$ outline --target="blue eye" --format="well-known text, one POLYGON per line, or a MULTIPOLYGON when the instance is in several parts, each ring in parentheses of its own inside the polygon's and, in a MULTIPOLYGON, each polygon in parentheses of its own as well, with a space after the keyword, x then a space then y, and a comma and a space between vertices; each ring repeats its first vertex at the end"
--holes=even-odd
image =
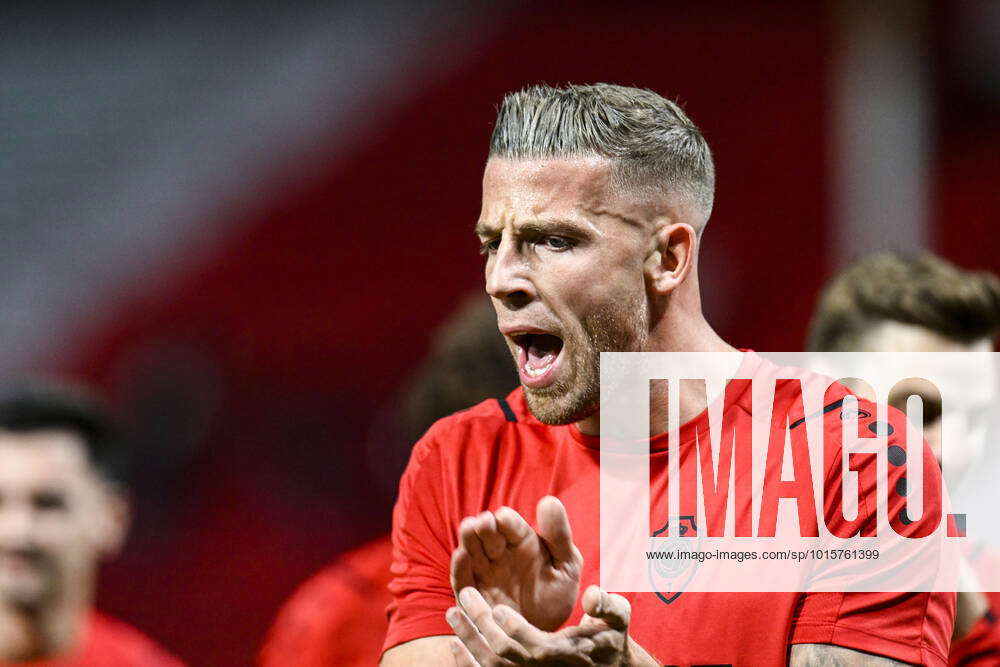
POLYGON ((571 242, 565 238, 557 236, 545 236, 543 240, 544 245, 549 248, 555 250, 563 250, 571 247, 571 242))

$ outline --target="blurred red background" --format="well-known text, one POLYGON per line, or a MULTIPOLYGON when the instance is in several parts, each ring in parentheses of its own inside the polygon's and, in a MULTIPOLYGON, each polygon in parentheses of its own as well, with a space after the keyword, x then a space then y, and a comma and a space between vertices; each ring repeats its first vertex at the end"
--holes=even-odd
MULTIPOLYGON (((403 54, 387 64, 407 84, 386 91, 349 118, 347 134, 316 130, 300 163, 275 159, 267 185, 241 202, 221 202, 202 224, 227 230, 204 248, 176 250, 100 305, 100 315, 56 355, 33 360, 30 366, 80 376, 106 388, 140 428, 141 446, 136 452, 136 526, 125 554, 105 569, 100 605, 141 627, 196 665, 248 665, 278 607, 301 580, 343 551, 387 531, 392 498, 379 490, 363 449, 373 414, 419 364, 434 327, 482 277, 472 227, 478 215, 479 184, 496 104, 505 92, 528 84, 603 81, 647 87, 680 100, 714 147, 718 172, 717 204, 704 241, 701 271, 707 317, 735 345, 764 350, 800 350, 815 294, 839 263, 831 180, 831 68, 835 66, 832 11, 827 3, 750 2, 524 4, 461 20, 416 46, 429 66, 413 67, 403 54)), ((967 83, 954 34, 970 3, 928 6, 933 19, 927 39, 934 81, 928 234, 933 249, 966 266, 1000 270, 993 187, 1000 177, 1000 125, 996 99, 967 83)), ((333 98, 355 94, 346 88, 328 91, 333 98)))

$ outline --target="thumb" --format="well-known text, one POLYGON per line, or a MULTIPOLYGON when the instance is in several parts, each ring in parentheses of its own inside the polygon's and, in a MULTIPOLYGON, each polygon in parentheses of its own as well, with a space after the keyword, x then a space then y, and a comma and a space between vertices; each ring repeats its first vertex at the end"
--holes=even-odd
POLYGON ((538 533, 544 542, 554 560, 558 563, 576 560, 578 551, 573 543, 571 526, 564 506, 555 496, 546 496, 539 501, 536 511, 538 533))
POLYGON ((631 606, 627 599, 620 595, 607 593, 595 585, 591 585, 585 592, 582 601, 582 606, 585 613, 594 618, 602 620, 610 627, 617 630, 627 630, 630 622, 631 606))

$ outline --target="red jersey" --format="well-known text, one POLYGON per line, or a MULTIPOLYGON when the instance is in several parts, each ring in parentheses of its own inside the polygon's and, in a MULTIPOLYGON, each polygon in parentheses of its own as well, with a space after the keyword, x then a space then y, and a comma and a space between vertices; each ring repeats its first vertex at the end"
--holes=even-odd
POLYGON ((184 663, 161 648, 154 642, 136 629, 116 619, 94 612, 87 620, 82 640, 77 650, 62 656, 43 660, 22 662, 0 662, 1 667, 184 667, 184 663))
MULTIPOLYGON (((1000 592, 985 592, 990 607, 984 616, 977 622, 964 637, 953 643, 949 655, 949 665, 953 667, 986 667, 1000 665, 1000 592)), ((967 559, 973 570, 981 573, 994 572, 1000 567, 1000 553, 979 544, 972 550, 967 559)))
POLYGON ((391 542, 388 535, 343 555, 304 583, 281 609, 261 651, 259 663, 262 667, 328 667, 334 665, 348 667, 368 667, 377 664, 387 627, 385 609, 391 598, 386 586, 390 580, 391 542))
MULTIPOLYGON (((531 521, 538 500, 545 495, 556 495, 566 507, 576 543, 584 557, 581 588, 599 583, 599 438, 582 434, 575 425, 550 426, 539 423, 529 412, 520 388, 503 400, 490 400, 437 422, 416 445, 401 485, 393 522, 393 601, 389 607, 389 630, 382 650, 420 637, 453 634, 443 615, 455 603, 449 580, 450 557, 457 544, 458 524, 464 517, 508 505, 531 521)), ((920 665, 945 666, 955 610, 955 593, 711 593, 678 591, 670 594, 626 593, 632 606, 631 637, 665 664, 686 667, 696 665, 786 665, 791 643, 833 644, 920 665)), ((667 471, 665 437, 650 440, 651 495, 665 484, 652 470, 667 471)), ((707 410, 680 428, 681 468, 689 444, 709 427, 707 410)), ((725 411, 740 428, 750 428, 749 396, 743 396, 725 411)), ((888 418, 897 421, 887 446, 904 447, 905 419, 897 411, 888 418)), ((924 478, 939 481, 941 476, 929 452, 925 452, 924 478)), ((829 428, 841 428, 839 410, 823 411, 829 428)), ((831 466, 827 484, 840 484, 839 466, 831 466)), ((578 624, 582 613, 579 602, 567 624, 578 624)), ((894 488, 902 472, 890 470, 889 489, 894 488)), ((859 412, 859 423, 875 413, 874 406, 859 412)), ((902 498, 891 501, 889 512, 899 512, 902 498)), ((667 517, 661 516, 654 525, 664 525, 667 517)))

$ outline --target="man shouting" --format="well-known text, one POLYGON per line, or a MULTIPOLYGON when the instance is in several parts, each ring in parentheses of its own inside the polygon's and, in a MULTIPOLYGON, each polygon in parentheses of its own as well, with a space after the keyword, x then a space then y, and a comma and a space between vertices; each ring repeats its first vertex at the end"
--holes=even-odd
MULTIPOLYGON (((485 402, 437 422, 414 448, 394 513, 393 600, 382 665, 840 665, 945 664, 955 605, 955 594, 744 593, 612 594, 594 586, 599 576, 599 358, 602 351, 734 352, 703 318, 700 299, 697 251, 714 202, 714 166, 710 150, 700 131, 677 105, 650 91, 602 84, 561 88, 534 87, 507 96, 500 107, 483 180, 482 210, 476 228, 486 260, 485 282, 522 383, 505 399, 485 402)), ((654 399, 650 416, 651 469, 665 473, 667 406, 654 399)), ((680 447, 707 426, 705 397, 680 396, 680 447)), ((744 411, 734 416, 740 428, 750 428, 744 411)), ((650 479, 651 486, 663 490, 663 479, 650 479)), ((762 256, 768 230, 761 230, 762 256)))

